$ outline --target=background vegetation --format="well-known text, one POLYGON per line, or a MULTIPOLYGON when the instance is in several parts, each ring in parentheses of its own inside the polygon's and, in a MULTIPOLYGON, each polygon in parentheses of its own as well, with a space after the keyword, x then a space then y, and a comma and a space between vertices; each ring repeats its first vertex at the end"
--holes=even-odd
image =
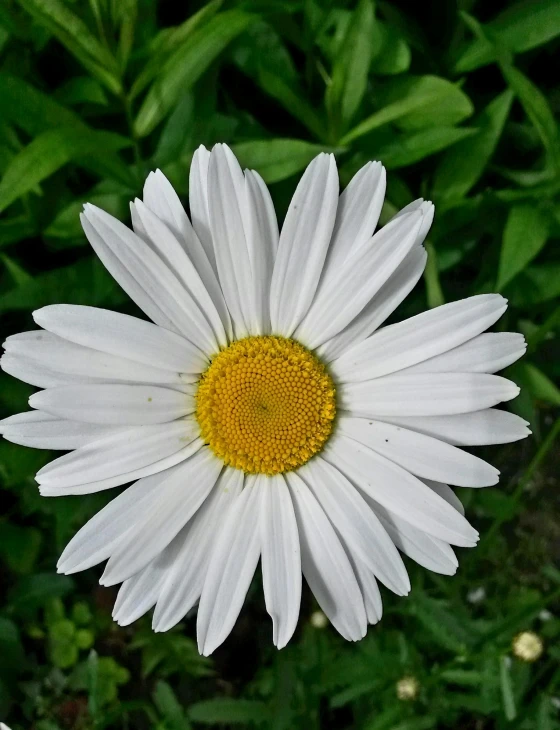
MULTIPOLYGON (((229 142, 245 165, 257 168, 269 183, 281 217, 302 170, 320 149, 336 152, 343 185, 366 160, 381 159, 390 172, 384 219, 419 195, 435 200, 436 218, 428 244, 430 259, 423 282, 398 312, 399 318, 470 294, 500 290, 511 304, 499 327, 526 333, 529 355, 508 374, 524 387, 512 407, 532 423, 533 439, 484 452, 503 473, 499 488, 458 492, 483 539, 476 550, 462 551, 460 571, 452 579, 409 565, 414 589, 407 600, 384 593, 385 616, 360 644, 347 644, 322 623, 309 595, 305 593, 299 630, 287 650, 275 651, 259 585, 254 585, 234 633, 210 660, 198 657, 194 641, 194 617, 167 634, 151 634, 148 617, 123 630, 109 618, 115 591, 96 586, 97 568, 69 578, 55 574, 55 560, 70 536, 113 495, 41 499, 32 476, 53 455, 1 442, 0 447, 3 516, 0 522, 0 714, 14 730, 185 729, 204 726, 296 729, 427 730, 431 728, 553 730, 560 728, 559 570, 553 566, 559 552, 558 493, 559 374, 560 278, 560 167, 558 63, 560 12, 559 0, 536 0, 521 3, 433 0, 421 3, 326 0, 248 0, 202 3, 148 0, 4 0, 0 5, 0 326, 3 336, 33 327, 30 310, 55 302, 73 302, 131 311, 131 305, 91 253, 77 219, 83 201, 91 201, 128 221, 128 201, 141 193, 146 172, 159 166, 186 197, 189 160, 199 143, 229 142), (511 649, 516 633, 531 629, 543 639, 545 652, 533 663, 522 662, 511 649), (413 676, 407 693, 398 681, 413 676)), ((0 416, 25 409, 31 388, 1 374, 0 416)))

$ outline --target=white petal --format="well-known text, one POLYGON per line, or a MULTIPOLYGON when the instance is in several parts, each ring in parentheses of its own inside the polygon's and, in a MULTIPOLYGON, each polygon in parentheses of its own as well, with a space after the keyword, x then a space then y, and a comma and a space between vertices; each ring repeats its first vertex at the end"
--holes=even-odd
POLYGON ((520 358, 526 351, 527 347, 523 335, 517 333, 501 332, 499 333, 484 333, 448 351, 407 368, 407 372, 471 372, 494 373, 507 367, 520 358))
POLYGON ((305 481, 336 530, 347 550, 360 560, 391 590, 400 595, 406 595, 410 589, 410 584, 405 567, 393 543, 360 494, 344 475, 327 461, 318 457, 298 470, 298 474, 305 481))
POLYGON ((347 476, 360 490, 397 516, 435 537, 456 545, 469 546, 476 542, 478 534, 460 514, 422 482, 411 474, 389 460, 365 446, 340 434, 336 434, 330 441, 323 453, 325 458, 347 476))
POLYGON ((495 375, 472 373, 412 374, 408 375, 399 373, 369 381, 345 384, 340 390, 342 410, 348 410, 352 416, 366 417, 437 416, 464 413, 485 409, 514 398, 519 394, 519 387, 502 377, 495 375))
POLYGON ((115 425, 143 425, 168 422, 194 412, 194 400, 192 396, 169 388, 147 385, 109 384, 83 384, 52 388, 33 394, 29 399, 30 406, 50 413, 61 418, 92 423, 115 425))
MULTIPOLYGON (((246 486, 235 500, 218 534, 212 553, 199 604, 197 624, 197 639, 200 653, 207 656, 223 643, 231 631, 239 614, 257 565, 261 550, 260 532, 257 526, 262 495, 261 490, 253 486, 246 486)), ((250 485, 252 478, 246 478, 250 485)))
POLYGON ((247 242, 247 205, 244 175, 234 155, 226 145, 216 145, 211 152, 208 174, 208 202, 212 237, 219 278, 238 339, 248 333, 258 334, 255 318, 252 273, 247 242))
POLYGON ((325 266, 324 276, 330 276, 337 270, 354 251, 358 249, 372 237, 378 222, 385 196, 386 182, 386 171, 380 162, 368 162, 354 176, 340 196, 338 204, 336 218, 325 266))
POLYGON ((431 489, 448 502, 452 506, 463 515, 465 514, 465 510, 463 504, 450 487, 446 484, 430 480, 424 479, 424 483, 431 489))
POLYGON ((391 220, 394 220, 404 215, 418 210, 423 213, 422 225, 418 233, 416 244, 421 245, 424 241, 433 222, 435 211, 435 207, 431 201, 426 201, 422 198, 419 198, 406 206, 395 214, 391 220))
POLYGON ((386 327, 375 333, 368 339, 353 347, 332 363, 333 374, 342 382, 353 382, 375 378, 398 371, 451 349, 476 336, 496 322, 507 309, 507 301, 498 294, 483 294, 441 306, 408 319, 403 322, 386 327))
POLYGON ((100 259, 119 284, 156 324, 184 335, 191 342, 205 352, 215 352, 218 348, 216 339, 209 324, 197 303, 161 258, 139 237, 119 221, 95 206, 87 204, 81 217, 82 224, 87 237, 100 259))
POLYGON ((99 438, 84 446, 51 462, 40 470, 36 476, 38 483, 46 487, 66 488, 120 476, 152 464, 181 450, 195 440, 199 430, 193 419, 189 420, 127 429, 99 438))
POLYGON ((300 607, 302 578, 299 536, 293 504, 288 488, 282 474, 271 477, 261 475, 256 479, 257 487, 262 490, 260 530, 261 531, 263 584, 266 608, 273 621, 273 643, 280 649, 286 645, 293 634, 297 624, 300 607))
POLYGON ((426 533, 378 505, 376 505, 376 510, 380 520, 396 545, 406 555, 422 566, 436 573, 447 575, 455 575, 458 565, 458 560, 449 544, 426 533))
POLYGON ((367 619, 360 587, 345 551, 334 529, 311 491, 299 476, 294 472, 289 472, 285 474, 293 500, 300 537, 302 569, 307 582, 321 608, 339 633, 348 640, 357 641, 365 635, 367 627, 367 619))
POLYGON ((332 276, 321 281, 310 308, 294 335, 310 348, 314 349, 344 329, 364 308, 387 281, 414 246, 422 219, 421 213, 417 211, 401 217, 383 228, 365 244, 353 252, 332 276))
POLYGON ((44 307, 33 313, 35 322, 45 329, 78 344, 153 367, 180 373, 200 373, 207 367, 208 361, 201 351, 186 339, 168 330, 137 318, 103 309, 83 306, 59 304, 44 307))
POLYGON ((180 373, 161 369, 79 345, 44 330, 25 332, 8 337, 4 344, 6 352, 44 366, 47 370, 69 376, 68 380, 87 382, 98 381, 103 382, 117 381, 162 384, 182 384, 180 373))
POLYGON ((72 376, 64 375, 48 369, 42 364, 28 358, 5 353, 0 359, 0 366, 4 372, 24 382, 40 388, 55 388, 60 386, 64 386, 73 381, 78 382, 83 382, 85 378, 76 378, 72 376))
POLYGON ((112 615, 113 620, 120 626, 128 626, 146 613, 155 605, 165 576, 167 564, 166 549, 154 560, 150 564, 130 578, 123 582, 118 592, 112 615))
MULTIPOLYGON (((213 259, 213 252, 210 260, 185 211, 172 185, 160 169, 148 175, 143 192, 144 203, 172 230, 175 236, 181 243, 196 269, 218 312, 229 337, 232 335, 230 317, 216 273, 211 263, 213 259)), ((157 244, 157 240, 152 243, 157 244)))
POLYGON ((252 273, 256 327, 260 333, 270 332, 269 298, 271 278, 278 245, 278 225, 274 208, 269 192, 263 180, 256 172, 247 170, 245 174, 245 193, 247 204, 247 244, 252 273))
POLYGON ((370 624, 374 624, 378 623, 382 616, 383 610, 381 595, 374 575, 360 559, 350 559, 362 593, 368 622, 370 624))
POLYGON ((413 289, 422 275, 427 261, 427 254, 424 248, 416 245, 405 258, 393 274, 352 322, 340 332, 318 348, 317 354, 328 363, 341 356, 344 352, 367 338, 387 319, 413 289))
POLYGON ((338 420, 337 426, 343 434, 365 445, 396 463, 417 476, 464 487, 479 487, 496 485, 499 480, 499 471, 479 458, 437 439, 395 425, 367 419, 341 416, 338 420))
POLYGON ((57 564, 58 572, 68 574, 84 570, 109 558, 122 536, 147 514, 151 513, 160 497, 160 485, 177 466, 166 472, 159 473, 139 480, 110 502, 83 526, 66 546, 57 564))
POLYGON ((174 564, 168 572, 160 591, 153 618, 153 630, 157 632, 166 631, 178 623, 199 600, 206 575, 213 546, 229 511, 240 493, 243 485, 243 471, 227 468, 223 471, 208 497, 180 534, 184 536, 174 564))
POLYGON ((0 421, 0 433, 6 439, 11 442, 35 448, 58 450, 66 450, 77 449, 104 437, 118 434, 123 428, 77 422, 59 419, 50 414, 39 411, 30 411, 15 415, 0 421))
POLYGON ((431 416, 383 416, 382 420, 437 438, 450 444, 468 446, 496 444, 513 442, 527 437, 531 432, 528 428, 529 424, 518 416, 508 412, 492 408, 468 413, 461 413, 453 415, 431 416))
POLYGON ((127 579, 144 567, 166 547, 199 508, 216 482, 223 463, 217 459, 209 449, 201 449, 198 453, 186 460, 161 481, 159 487, 159 498, 151 510, 142 517, 120 540, 110 558, 100 581, 101 585, 113 585, 127 579))
POLYGON ((338 199, 338 176, 334 156, 321 153, 308 167, 299 183, 291 202, 282 229, 271 283, 270 306, 272 331, 288 337, 292 334, 311 305, 322 271, 335 221, 338 199))
POLYGON ((212 299, 194 265, 176 236, 168 226, 146 205, 138 199, 131 206, 131 210, 136 213, 150 245, 179 280, 203 313, 208 323, 211 327, 217 342, 222 346, 228 344, 222 320, 212 299))
POLYGON ((189 182, 189 203, 193 227, 205 251, 209 261, 217 274, 216 264, 209 219, 208 202, 208 170, 210 158, 210 153, 202 144, 194 153, 190 169, 189 182))

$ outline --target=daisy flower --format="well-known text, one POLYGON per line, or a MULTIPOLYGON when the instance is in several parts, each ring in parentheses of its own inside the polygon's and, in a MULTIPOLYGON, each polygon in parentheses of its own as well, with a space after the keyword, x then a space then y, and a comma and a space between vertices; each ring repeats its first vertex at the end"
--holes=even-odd
POLYGON ((523 336, 513 333, 483 334, 506 311, 506 299, 489 293, 450 303, 396 324, 379 328, 418 282, 427 261, 423 243, 435 213, 431 202, 415 200, 375 233, 385 194, 385 170, 378 161, 363 166, 341 195, 334 156, 322 153, 309 165, 295 191, 280 234, 269 191, 256 171, 242 171, 230 148, 217 144, 211 152, 202 147, 195 153, 190 172, 190 220, 167 178, 158 170, 147 177, 142 199, 131 204, 133 230, 93 205, 86 205, 81 219, 85 233, 104 266, 151 321, 101 309, 61 304, 44 307, 33 314, 40 329, 7 338, 2 369, 41 389, 28 400, 32 410, 5 419, 0 427, 6 439, 32 447, 70 451, 41 469, 36 476, 43 496, 84 495, 134 482, 87 523, 68 544, 58 563, 59 573, 72 574, 107 560, 101 585, 121 584, 113 614, 119 625, 128 625, 153 607, 153 630, 166 632, 198 604, 197 630, 199 650, 207 656, 228 637, 260 560, 266 609, 273 619, 273 641, 280 649, 290 640, 298 620, 303 574, 322 611, 345 639, 359 641, 383 613, 378 581, 401 596, 411 588, 400 552, 436 573, 453 575, 458 564, 451 546, 474 547, 478 537, 450 486, 481 487, 498 483, 498 470, 458 447, 516 441, 529 434, 525 421, 494 406, 519 394, 517 385, 494 374, 525 353, 523 336))

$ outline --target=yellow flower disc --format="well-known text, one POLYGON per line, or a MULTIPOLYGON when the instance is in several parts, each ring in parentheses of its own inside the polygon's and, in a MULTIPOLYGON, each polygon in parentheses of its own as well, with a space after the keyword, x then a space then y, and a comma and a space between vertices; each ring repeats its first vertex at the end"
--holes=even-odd
POLYGON ((308 350, 293 340, 275 336, 254 336, 237 341, 216 355, 200 380, 196 398, 196 414, 202 437, 216 455, 228 465, 250 473, 277 474, 298 468, 322 449, 331 432, 336 409, 334 384, 324 365, 308 350))

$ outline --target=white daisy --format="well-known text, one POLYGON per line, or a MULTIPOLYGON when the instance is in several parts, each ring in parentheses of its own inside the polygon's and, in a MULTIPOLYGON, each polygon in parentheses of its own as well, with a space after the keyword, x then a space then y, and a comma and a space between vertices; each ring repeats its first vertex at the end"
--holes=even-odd
POLYGON ((302 572, 324 614, 345 638, 358 641, 383 612, 377 580, 401 596, 411 588, 399 551, 431 570, 451 576, 458 565, 451 546, 473 546, 478 540, 449 484, 476 488, 498 483, 498 470, 458 447, 516 441, 529 433, 524 420, 492 406, 517 396, 518 386, 493 374, 516 360, 526 351, 523 336, 513 333, 481 334, 503 315, 507 303, 500 295, 486 294, 442 306, 400 323, 378 329, 420 279, 427 258, 422 244, 433 218, 433 205, 420 199, 410 204, 374 235, 385 194, 385 170, 378 162, 365 165, 340 196, 334 156, 321 153, 308 167, 294 194, 280 236, 269 190, 255 171, 242 171, 230 148, 219 144, 210 152, 202 147, 195 153, 190 173, 190 221, 167 178, 159 171, 148 175, 143 198, 131 204, 134 232, 102 210, 87 204, 81 220, 87 237, 108 271, 153 322, 86 306, 52 305, 33 313, 42 329, 8 337, 1 366, 9 373, 42 389, 29 399, 33 410, 2 421, 4 438, 29 446, 70 451, 37 472, 40 493, 47 496, 88 494, 134 482, 84 526, 64 550, 57 568, 68 575, 108 560, 100 582, 104 585, 122 583, 114 609, 114 620, 126 626, 154 606, 153 630, 168 631, 198 603, 197 629, 200 652, 210 654, 231 632, 260 559, 266 607, 273 620, 273 643, 282 648, 293 634, 299 615, 302 572))

